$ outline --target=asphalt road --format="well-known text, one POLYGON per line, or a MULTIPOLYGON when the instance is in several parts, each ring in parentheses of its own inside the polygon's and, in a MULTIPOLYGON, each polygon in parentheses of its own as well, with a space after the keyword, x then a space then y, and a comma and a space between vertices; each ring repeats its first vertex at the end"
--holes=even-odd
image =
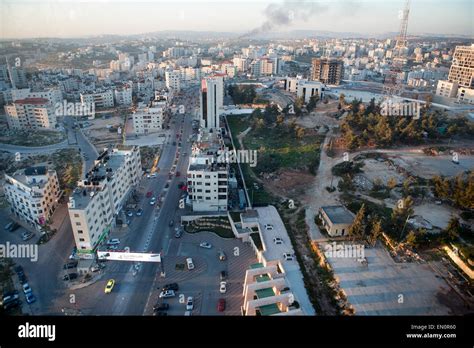
MULTIPOLYGON (((158 165, 160 170, 156 178, 143 178, 140 187, 140 192, 143 198, 140 205, 144 210, 142 217, 133 217, 129 229, 124 236, 118 235, 122 242, 121 246, 129 246, 131 251, 144 251, 159 252, 167 246, 174 233, 174 227, 170 228, 168 224, 172 218, 178 223, 180 211, 177 205, 182 193, 176 186, 181 181, 186 181, 185 177, 191 145, 187 140, 192 131, 191 123, 193 110, 186 110, 191 112, 184 114, 184 121, 182 115, 172 116, 170 126, 175 136, 183 129, 182 144, 176 170, 182 172, 180 177, 173 176, 169 181, 169 174, 174 164, 178 148, 178 140, 174 146, 172 138, 168 144, 164 145, 158 165), (159 209, 155 206, 149 206, 149 200, 144 195, 149 191, 153 191, 155 196, 164 197, 159 209), (183 151, 188 153, 187 157, 182 155, 183 151), (168 183, 169 187, 165 188, 168 183)), ((67 301, 71 294, 75 296, 76 302, 75 307, 84 314, 101 315, 143 315, 145 308, 146 302, 152 289, 153 281, 157 272, 161 272, 159 264, 143 263, 139 272, 134 276, 133 271, 133 263, 126 262, 108 261, 104 274, 100 280, 87 287, 72 291, 67 291, 61 302, 65 307, 70 306, 67 301), (116 284, 111 294, 104 294, 104 288, 108 279, 114 279, 116 284)), ((182 103, 178 99, 174 104, 178 105, 182 103)), ((193 98, 197 97, 194 89, 193 98)))

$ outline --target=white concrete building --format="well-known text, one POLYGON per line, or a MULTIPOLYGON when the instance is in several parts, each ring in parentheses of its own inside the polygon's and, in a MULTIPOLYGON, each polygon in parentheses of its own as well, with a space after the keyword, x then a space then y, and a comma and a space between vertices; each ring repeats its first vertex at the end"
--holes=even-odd
POLYGON ((180 87, 181 73, 178 69, 173 71, 167 71, 165 72, 166 86, 168 89, 172 89, 176 92, 180 92, 180 87))
POLYGON ((299 80, 297 85, 297 89, 296 93, 298 98, 303 98, 304 102, 307 103, 309 102, 311 97, 317 95, 321 99, 323 98, 324 94, 325 86, 323 83, 316 81, 311 81, 299 80))
POLYGON ((202 127, 208 130, 219 128, 220 115, 223 109, 224 87, 223 77, 215 74, 214 76, 203 79, 201 83, 200 96, 200 122, 202 127))
POLYGON ((164 113, 165 107, 165 102, 160 105, 157 103, 152 103, 148 106, 140 108, 133 113, 133 125, 135 134, 147 134, 155 132, 161 130, 163 126, 164 113))
POLYGON ((11 89, 12 100, 14 101, 22 99, 35 98, 39 98, 48 99, 53 106, 57 104, 63 102, 63 96, 61 90, 58 88, 50 88, 42 91, 38 91, 32 92, 30 88, 26 88, 22 89, 11 89))
POLYGON ((24 221, 39 231, 52 215, 60 197, 60 190, 57 175, 55 171, 44 166, 32 167, 19 171, 12 175, 5 175, 5 184, 4 186, 5 196, 10 206, 11 213, 21 220, 24 221))
POLYGON ((80 95, 81 103, 85 103, 89 104, 93 103, 95 104, 95 108, 110 108, 114 106, 114 95, 112 90, 104 90, 102 91, 98 91, 90 93, 81 93, 80 95))
POLYGON ((455 98, 457 94, 458 88, 458 83, 456 82, 450 82, 446 80, 439 80, 437 86, 436 95, 448 98, 455 98))
POLYGON ((187 179, 188 197, 191 202, 193 211, 227 211, 228 201, 228 188, 229 164, 219 161, 218 156, 218 151, 224 149, 222 137, 217 131, 211 133, 204 131, 199 134, 198 140, 193 146, 192 152, 187 173, 187 179))
POLYGON ((79 255, 92 253, 103 240, 107 238, 111 229, 115 226, 116 218, 132 191, 138 186, 142 171, 139 147, 135 147, 125 150, 115 149, 103 152, 95 162, 95 166, 88 172, 83 180, 79 181, 77 187, 69 198, 68 209, 75 241, 79 255))
POLYGON ((115 89, 114 93, 115 97, 115 102, 117 105, 124 106, 131 106, 132 104, 132 87, 127 84, 115 89))
POLYGON ((243 316, 253 316, 257 315, 266 316, 276 315, 281 316, 306 315, 315 315, 315 311, 308 296, 301 271, 293 249, 291 241, 284 224, 274 206, 260 207, 241 213, 239 222, 232 221, 231 225, 236 237, 250 243, 256 254, 258 262, 251 265, 245 274, 243 289, 244 300, 241 309, 243 316))
POLYGON ((4 108, 6 113, 8 125, 10 129, 54 129, 57 123, 56 116, 52 104, 48 99, 40 98, 27 98, 25 99, 19 99, 15 101, 10 105, 6 105, 4 108))

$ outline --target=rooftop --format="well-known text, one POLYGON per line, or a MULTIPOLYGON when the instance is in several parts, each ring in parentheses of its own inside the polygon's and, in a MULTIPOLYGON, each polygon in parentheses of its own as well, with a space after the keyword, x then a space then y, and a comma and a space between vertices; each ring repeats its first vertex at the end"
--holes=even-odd
POLYGON ((49 100, 44 98, 27 98, 23 99, 19 99, 13 102, 16 104, 26 104, 39 105, 48 104, 49 102, 49 100))
POLYGON ((280 313, 281 312, 277 304, 273 303, 273 304, 264 305, 257 308, 262 316, 268 316, 280 313))
POLYGON ((323 210, 333 224, 350 224, 352 223, 354 219, 354 215, 342 205, 338 205, 340 206, 325 206, 321 207, 321 210, 323 210))

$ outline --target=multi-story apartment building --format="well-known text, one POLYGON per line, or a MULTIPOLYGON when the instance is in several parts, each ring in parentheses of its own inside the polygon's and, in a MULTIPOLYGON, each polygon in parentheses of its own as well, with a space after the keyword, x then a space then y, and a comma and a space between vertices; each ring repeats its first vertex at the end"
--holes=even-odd
POLYGON ((163 125, 164 113, 166 102, 152 102, 149 106, 143 107, 138 109, 133 115, 133 122, 134 130, 136 134, 146 134, 155 132, 162 129, 163 125))
POLYGON ((192 205, 193 211, 227 211, 228 201, 228 188, 229 164, 219 158, 220 151, 224 150, 222 135, 218 131, 210 132, 204 131, 199 134, 198 141, 194 144, 187 173, 187 177, 188 197, 192 205))
POLYGON ((175 91, 175 92, 179 92, 180 90, 180 85, 181 73, 178 69, 173 71, 166 71, 165 73, 166 87, 175 91))
POLYGON ((48 99, 40 98, 27 98, 25 99, 19 99, 15 101, 10 105, 6 105, 5 109, 8 125, 10 129, 55 129, 57 122, 55 113, 51 103, 48 99))
POLYGON ((124 84, 124 85, 116 89, 115 89, 114 93, 115 97, 115 103, 120 106, 131 106, 132 104, 132 88, 128 84, 124 84))
POLYGON ((456 46, 453 57, 453 61, 449 71, 448 79, 438 81, 436 95, 449 98, 457 98, 457 102, 472 104, 474 103, 473 97, 474 93, 474 43, 470 46, 456 46))
POLYGON ((15 101, 20 99, 35 98, 39 98, 48 99, 53 107, 56 105, 63 102, 63 96, 61 90, 58 88, 51 88, 39 91, 33 91, 29 88, 22 89, 11 89, 12 100, 15 101))
POLYGON ((25 70, 23 68, 15 67, 11 67, 11 65, 8 69, 11 85, 13 89, 19 88, 19 89, 28 87, 28 81, 27 79, 25 70))
POLYGON ((115 220, 132 191, 137 187, 142 174, 140 152, 138 147, 131 147, 130 149, 122 150, 116 149, 104 151, 97 159, 93 168, 86 174, 84 179, 78 182, 78 186, 69 198, 68 209, 75 241, 79 254, 90 254, 108 236, 110 231, 115 225, 115 220))
POLYGON ((344 66, 342 60, 337 59, 319 58, 313 58, 312 63, 311 80, 319 81, 325 84, 334 85, 339 85, 344 73, 344 66))
POLYGON ((213 76, 202 80, 200 92, 200 115, 201 127, 206 128, 207 130, 219 128, 219 118, 223 108, 224 86, 223 77, 218 75, 213 76))
POLYGON ((248 68, 248 59, 246 58, 238 57, 234 57, 233 60, 233 65, 236 67, 238 72, 246 72, 248 68))
POLYGON ((60 190, 57 175, 55 171, 44 166, 39 166, 35 167, 30 167, 23 170, 19 171, 12 175, 5 175, 5 184, 4 186, 5 196, 10 205, 10 211, 18 218, 24 221, 39 231, 53 213, 56 206, 57 206, 60 195, 60 190))
POLYGON ((80 95, 81 103, 85 103, 90 104, 94 103, 95 104, 95 108, 109 108, 114 106, 114 95, 112 90, 104 90, 102 91, 97 91, 90 93, 81 93, 80 95))

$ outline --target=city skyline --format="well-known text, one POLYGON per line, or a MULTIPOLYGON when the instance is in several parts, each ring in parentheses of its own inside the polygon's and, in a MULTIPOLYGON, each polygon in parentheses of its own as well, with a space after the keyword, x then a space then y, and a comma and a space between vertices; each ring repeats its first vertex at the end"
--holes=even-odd
MULTIPOLYGON (((330 3, 326 1, 259 1, 255 2, 230 0, 218 2, 212 1, 142 1, 134 3, 127 1, 49 1, 37 0, 14 1, 6 0, 1 3, 2 14, 1 39, 23 39, 40 37, 74 38, 105 35, 136 35, 164 31, 190 31, 233 32, 237 34, 264 34, 298 30, 345 32, 376 35, 397 32, 399 23, 398 12, 404 5, 404 1, 400 0, 381 3, 375 0, 363 1, 348 1, 342 0, 330 3), (247 18, 242 24, 242 18, 247 18)), ((447 2, 422 0, 411 3, 409 34, 436 34, 470 36, 474 33, 472 20, 473 6, 471 1, 459 0, 447 2), (430 13, 429 19, 425 14, 430 13)))

